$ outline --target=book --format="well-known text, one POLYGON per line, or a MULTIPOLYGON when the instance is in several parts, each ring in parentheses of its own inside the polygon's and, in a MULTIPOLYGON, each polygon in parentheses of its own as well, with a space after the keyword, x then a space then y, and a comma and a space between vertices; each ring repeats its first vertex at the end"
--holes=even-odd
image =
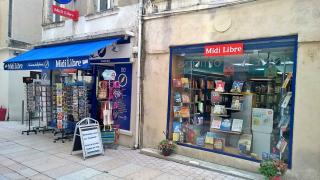
POLYGON ((182 87, 185 88, 189 88, 190 87, 189 84, 189 79, 187 78, 181 78, 182 87))
POLYGON ((205 138, 201 136, 199 137, 197 137, 196 140, 196 145, 201 146, 199 147, 203 147, 205 144, 205 138))
POLYGON ((216 80, 215 83, 215 91, 218 92, 224 92, 225 84, 226 83, 221 80, 216 80))
POLYGON ((231 127, 232 121, 231 119, 223 119, 221 123, 220 129, 223 131, 230 131, 231 127))
POLYGON ((234 81, 231 89, 230 92, 237 93, 241 93, 242 92, 242 88, 244 83, 243 81, 234 81))
POLYGON ((181 117, 185 118, 189 118, 190 116, 190 111, 189 107, 184 106, 182 107, 181 108, 180 113, 181 117))
POLYGON ((207 132, 205 139, 205 144, 212 144, 213 146, 214 142, 214 133, 212 132, 207 132))
POLYGON ((212 90, 210 89, 214 89, 214 81, 212 81, 208 80, 207 83, 207 89, 212 90))
POLYGON ((211 92, 211 100, 212 104, 218 104, 222 101, 222 97, 221 96, 218 92, 212 91, 211 92))
POLYGON ((183 102, 182 101, 181 93, 179 92, 175 92, 174 95, 174 102, 181 103, 179 102, 183 102))
POLYGON ((233 119, 232 124, 231 131, 240 132, 242 132, 243 120, 241 119, 233 119))
POLYGON ((173 141, 176 141, 174 142, 179 141, 180 137, 180 133, 178 133, 174 132, 173 134, 172 132, 173 141))
POLYGON ((284 82, 283 83, 282 87, 284 90, 287 86, 292 76, 292 73, 288 73, 288 74, 284 82))
POLYGON ((190 101, 190 95, 187 93, 182 93, 182 102, 185 103, 189 103, 190 101))
POLYGON ((178 133, 180 133, 181 129, 181 122, 175 121, 173 123, 173 132, 178 133))
POLYGON ((238 144, 239 150, 243 153, 249 153, 251 151, 252 135, 253 134, 242 134, 240 137, 239 142, 238 140, 238 144))
POLYGON ((204 118, 203 115, 202 115, 199 113, 195 113, 193 119, 193 124, 196 125, 202 125, 203 123, 204 118))
POLYGON ((237 110, 241 110, 242 104, 242 100, 243 102, 242 97, 238 96, 233 96, 232 99, 231 108, 237 110))
POLYGON ((219 150, 223 150, 224 149, 225 139, 223 138, 214 138, 214 149, 219 150))
POLYGON ((213 117, 215 118, 213 119, 211 124, 211 128, 216 129, 220 129, 222 121, 222 118, 217 117, 213 117))
POLYGON ((282 137, 279 141, 276 146, 278 150, 282 153, 283 153, 286 148, 288 143, 287 142, 285 139, 285 138, 282 137))
POLYGON ((216 105, 212 106, 213 108, 212 110, 211 108, 212 114, 214 114, 221 115, 226 113, 226 110, 224 105, 216 105))
POLYGON ((174 116, 176 118, 180 118, 181 116, 181 106, 173 106, 174 116))
POLYGON ((182 87, 182 83, 180 78, 173 78, 173 86, 177 88, 181 88, 182 87))

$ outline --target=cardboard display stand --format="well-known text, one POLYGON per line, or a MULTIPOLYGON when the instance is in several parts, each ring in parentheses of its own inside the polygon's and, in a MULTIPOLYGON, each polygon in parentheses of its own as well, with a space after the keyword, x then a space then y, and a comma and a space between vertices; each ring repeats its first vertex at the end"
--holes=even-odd
POLYGON ((100 127, 98 121, 95 120, 91 118, 84 118, 83 120, 79 121, 76 125, 74 133, 73 144, 73 145, 71 153, 72 155, 72 152, 82 150, 83 154, 83 158, 84 160, 88 157, 101 154, 104 155, 104 151, 101 136, 100 127))

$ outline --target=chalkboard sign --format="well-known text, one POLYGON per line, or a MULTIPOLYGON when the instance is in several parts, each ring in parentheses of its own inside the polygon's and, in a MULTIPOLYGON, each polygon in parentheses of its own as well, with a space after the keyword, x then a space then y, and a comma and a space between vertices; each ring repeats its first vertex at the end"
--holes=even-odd
POLYGON ((91 118, 85 118, 77 123, 74 134, 72 153, 73 151, 77 151, 82 150, 84 159, 87 157, 100 154, 104 154, 104 151, 101 136, 100 127, 98 121, 95 120, 91 118))

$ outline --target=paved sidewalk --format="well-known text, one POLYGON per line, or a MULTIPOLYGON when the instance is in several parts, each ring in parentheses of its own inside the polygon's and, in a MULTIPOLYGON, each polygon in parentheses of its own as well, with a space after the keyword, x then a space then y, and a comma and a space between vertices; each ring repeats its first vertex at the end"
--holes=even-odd
POLYGON ((104 156, 98 156, 90 158, 84 161, 81 153, 70 156, 71 142, 61 143, 62 142, 53 143, 53 136, 51 133, 41 134, 21 135, 21 130, 25 130, 27 126, 23 126, 19 123, 15 122, 0 122, 0 180, 13 179, 36 179, 43 180, 50 179, 71 180, 94 179, 92 180, 107 179, 113 180, 118 179, 129 179, 146 180, 150 179, 161 180, 207 179, 228 180, 232 180, 241 179, 235 177, 177 163, 147 156, 139 153, 139 150, 132 150, 124 147, 120 147, 116 150, 107 149, 104 156))

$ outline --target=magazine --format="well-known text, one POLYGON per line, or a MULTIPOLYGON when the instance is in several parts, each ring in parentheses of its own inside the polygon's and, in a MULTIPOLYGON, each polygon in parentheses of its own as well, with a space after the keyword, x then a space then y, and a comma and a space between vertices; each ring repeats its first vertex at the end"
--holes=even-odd
POLYGON ((182 102, 182 98, 180 93, 179 92, 175 92, 174 97, 174 102, 178 103, 182 102))
POLYGON ((213 117, 215 118, 213 119, 211 124, 211 128, 216 129, 220 129, 222 121, 222 118, 217 117, 213 117))
POLYGON ((218 92, 224 92, 225 84, 226 83, 221 80, 216 80, 215 83, 215 91, 218 92))
POLYGON ((241 93, 242 92, 242 88, 244 83, 243 81, 234 81, 232 86, 232 90, 231 88, 230 92, 237 93, 241 93))
POLYGON ((240 132, 242 132, 243 120, 241 119, 233 119, 232 124, 232 126, 231 131, 240 132))
POLYGON ((188 93, 182 93, 182 102, 185 103, 189 103, 190 101, 190 97, 188 93))
POLYGON ((185 88, 189 88, 190 87, 189 84, 189 79, 187 78, 181 78, 182 87, 185 88))
POLYGON ((182 87, 182 83, 180 78, 173 78, 173 86, 177 88, 181 88, 182 87))
POLYGON ((182 118, 189 118, 190 116, 190 111, 189 107, 184 106, 182 107, 181 108, 180 114, 182 118))
POLYGON ((231 108, 235 110, 241 110, 242 102, 242 97, 238 96, 233 96, 232 99, 231 108))
POLYGON ((176 118, 180 118, 181 116, 181 106, 173 106, 174 116, 176 118))
POLYGON ((223 119, 221 125, 220 129, 223 131, 230 131, 231 127, 232 121, 231 119, 223 119))
POLYGON ((218 104, 222 101, 222 97, 221 96, 218 92, 212 91, 211 92, 211 102, 214 104, 218 104))

